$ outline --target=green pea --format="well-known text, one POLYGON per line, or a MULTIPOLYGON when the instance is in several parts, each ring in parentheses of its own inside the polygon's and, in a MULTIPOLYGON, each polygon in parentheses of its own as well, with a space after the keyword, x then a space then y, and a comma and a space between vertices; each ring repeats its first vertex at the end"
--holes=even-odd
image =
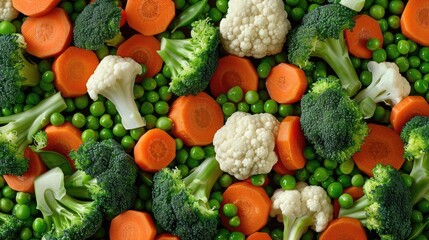
POLYGON ((242 232, 234 231, 235 232, 231 232, 231 234, 230 234, 228 239, 231 240, 245 240, 245 236, 242 232))
POLYGON ((392 60, 394 60, 400 56, 400 54, 397 49, 397 45, 393 43, 392 44, 388 44, 386 47, 386 49, 387 57, 392 60))
POLYGON ((157 83, 154 78, 144 78, 141 84, 142 84, 143 89, 146 91, 150 91, 154 90, 157 86, 157 83))
POLYGON ((412 223, 419 223, 423 222, 424 218, 423 213, 415 209, 413 209, 411 213, 411 219, 412 223))
POLYGON ((145 133, 145 129, 142 127, 138 128, 132 129, 129 131, 131 137, 135 140, 138 141, 143 134, 145 133))
POLYGON ((369 13, 371 17, 374 17, 372 18, 379 20, 377 19, 382 19, 384 17, 385 13, 385 9, 381 6, 376 4, 376 5, 371 6, 369 10, 369 13))
POLYGON ((373 116, 372 118, 377 121, 379 122, 384 119, 386 112, 386 110, 381 106, 377 105, 373 116))
POLYGON ((304 158, 308 160, 312 160, 316 158, 316 153, 314 148, 313 147, 313 146, 308 145, 306 146, 305 146, 303 151, 304 157, 304 158))
POLYGON ((86 129, 82 132, 81 137, 83 142, 87 142, 92 140, 96 140, 98 139, 98 135, 97 132, 92 129, 86 129))
POLYGON ((282 189, 286 190, 290 190, 295 189, 296 185, 296 180, 294 176, 290 175, 286 174, 288 175, 283 175, 280 179, 280 185, 282 189))
POLYGON ((276 228, 272 230, 270 234, 271 238, 274 240, 282 240, 283 238, 284 233, 283 235, 283 233, 284 229, 276 228))
POLYGON ((336 182, 334 178, 331 176, 329 176, 328 179, 321 183, 321 186, 326 190, 329 186, 331 184, 335 182, 336 182))
POLYGON ((42 218, 40 217, 38 217, 34 219, 32 226, 33 230, 38 233, 44 233, 47 229, 47 225, 46 221, 42 218))
POLYGON ((429 82, 421 79, 414 82, 414 87, 415 91, 421 94, 422 94, 426 93, 429 87, 429 82))
POLYGON ((25 205, 30 203, 31 199, 31 194, 24 192, 17 192, 15 199, 18 204, 20 204, 25 205))
POLYGON ((158 92, 160 100, 167 101, 168 101, 172 98, 173 94, 169 91, 169 87, 167 86, 161 86, 158 90, 158 92))
POLYGON ((251 105, 257 103, 259 99, 259 95, 258 92, 257 92, 253 90, 250 90, 246 92, 244 97, 246 102, 247 103, 251 105))
POLYGON ((234 103, 230 102, 225 102, 227 103, 222 104, 222 109, 223 113, 227 116, 231 116, 235 111, 236 113, 236 107, 234 103))
POLYGON ((215 4, 217 9, 221 12, 225 14, 227 12, 228 6, 228 0, 216 0, 216 3, 215 4))
POLYGON ((56 113, 52 113, 50 117, 50 123, 55 126, 59 126, 63 124, 65 122, 65 118, 61 113, 57 112, 54 112, 56 113))
POLYGON ((310 173, 314 173, 314 172, 317 168, 321 166, 320 162, 316 160, 308 160, 306 163, 305 167, 310 173))
POLYGON ((421 47, 418 53, 419 57, 424 61, 429 62, 429 47, 421 47))
POLYGON ((41 100, 41 99, 40 95, 34 92, 30 92, 26 97, 25 102, 26 104, 33 105, 37 105, 41 100))
POLYGON ((310 172, 305 168, 301 168, 303 169, 299 169, 295 172, 295 176, 298 181, 305 181, 309 178, 310 174, 310 172))
POLYGON ((250 108, 250 105, 245 102, 239 102, 237 105, 237 111, 244 112, 249 112, 250 108))
POLYGON ((215 191, 211 193, 209 198, 211 199, 215 199, 219 202, 222 202, 223 200, 222 192, 218 191, 215 191))
POLYGON ((328 186, 327 191, 328 195, 332 198, 338 198, 342 195, 343 191, 343 185, 341 183, 337 182, 333 182, 328 186))
POLYGON ((339 195, 338 201, 339 205, 343 208, 351 208, 353 206, 354 202, 354 201, 351 195, 347 193, 346 193, 339 195))
POLYGON ((323 167, 317 167, 314 172, 313 175, 316 181, 318 182, 322 182, 326 180, 327 178, 328 180, 329 175, 328 171, 323 167))
POLYGON ((400 28, 400 17, 396 15, 393 15, 389 16, 387 20, 388 24, 391 29, 395 29, 395 30, 400 28))
POLYGON ((159 97, 160 99, 158 92, 156 91, 148 91, 145 95, 147 101, 151 103, 157 103, 155 102, 159 101, 159 97))
POLYGON ((343 188, 346 188, 352 186, 351 181, 351 177, 348 175, 342 175, 338 177, 337 181, 340 182, 343 186, 343 188))
POLYGON ((16 196, 17 192, 11 188, 9 188, 11 187, 7 185, 2 188, 2 195, 7 198, 12 199, 14 199, 16 196))
POLYGON ((251 112, 255 114, 262 113, 264 112, 264 103, 260 98, 259 100, 255 102, 257 103, 251 104, 250 108, 251 112))
POLYGON ((4 21, 0 21, 0 34, 3 35, 11 34, 16 33, 17 30, 14 24, 13 23, 7 20, 2 20, 4 21))
POLYGON ((159 100, 161 101, 156 102, 154 106, 154 109, 157 114, 161 115, 165 115, 167 114, 169 110, 169 106, 167 102, 165 101, 159 100))
POLYGON ((195 146, 191 147, 191 148, 189 152, 191 157, 197 160, 201 160, 205 157, 205 153, 203 148, 199 146, 195 146))
POLYGON ((183 148, 179 150, 176 153, 176 155, 175 160, 180 163, 185 163, 189 156, 189 154, 187 150, 183 148))
POLYGON ((421 62, 420 58, 417 56, 410 56, 409 59, 409 63, 411 68, 418 68, 420 66, 421 62))
POLYGON ((388 9, 391 14, 400 15, 403 11, 405 7, 405 5, 403 1, 401 0, 391 0, 388 5, 388 9))
POLYGON ((366 45, 369 50, 373 51, 379 48, 381 44, 380 43, 379 39, 375 38, 370 38, 367 42, 367 44, 366 45))
POLYGON ((124 137, 127 133, 127 131, 121 123, 118 123, 113 126, 113 131, 112 129, 114 136, 119 137, 124 137))
POLYGON ((111 129, 109 128, 102 128, 99 133, 99 136, 101 140, 103 140, 112 139, 113 137, 113 133, 111 129))
POLYGON ((140 106, 139 110, 142 115, 152 114, 154 112, 155 108, 153 104, 149 102, 143 102, 140 106))
POLYGON ((354 167, 354 161, 351 159, 348 160, 341 163, 340 164, 340 169, 341 173, 346 174, 350 174, 352 171, 354 167))
POLYGON ((405 40, 399 40, 397 44, 397 49, 400 54, 404 55, 408 54, 410 50, 410 46, 409 41, 405 40))
POLYGON ((386 46, 390 44, 394 43, 394 34, 393 36, 392 32, 391 32, 385 31, 387 32, 383 32, 383 45, 386 46))
POLYGON ((12 210, 14 206, 14 204, 12 200, 8 198, 4 197, 0 199, 0 211, 4 213, 10 213, 12 210))
POLYGON ((429 72, 429 62, 422 62, 419 66, 419 71, 423 74, 428 74, 429 72))
POLYGON ((359 78, 363 86, 369 86, 372 81, 372 73, 367 70, 363 70, 363 72, 362 70, 359 76, 359 78))
POLYGON ((86 121, 86 125, 85 123, 86 128, 94 130, 96 130, 100 127, 100 123, 99 118, 96 117, 92 115, 88 115, 90 116, 87 116, 86 121))
POLYGON ((210 18, 214 21, 212 22, 218 22, 222 19, 223 15, 221 11, 220 11, 216 8, 210 8, 209 13, 210 18))
POLYGON ((228 102, 228 97, 226 93, 224 93, 220 94, 216 99, 216 102, 220 105, 222 105, 227 102, 228 102))
POLYGON ((305 14, 305 12, 303 8, 299 7, 293 7, 291 10, 290 15, 290 19, 295 22, 300 22, 304 16, 305 14))
POLYGON ((243 91, 241 87, 239 86, 235 86, 231 88, 230 88, 227 93, 227 98, 231 101, 235 103, 237 103, 241 101, 243 97, 243 91))
POLYGON ((30 216, 31 214, 30 209, 28 205, 18 204, 17 204, 15 208, 15 209, 14 213, 17 218, 23 221, 27 220, 30 216))
POLYGON ((353 175, 352 179, 351 177, 351 182, 353 186, 358 187, 362 187, 365 181, 364 177, 360 174, 355 174, 357 175, 353 175))
POLYGON ((218 179, 220 185, 225 188, 231 185, 233 181, 231 176, 228 174, 225 173, 223 174, 219 177, 219 181, 218 179))
POLYGON ((323 163, 324 163, 324 167, 327 169, 329 169, 333 170, 337 167, 338 163, 339 162, 329 159, 325 159, 323 163))
POLYGON ((204 147, 205 157, 213 157, 215 156, 215 152, 214 147, 213 145, 208 145, 204 147))
POLYGON ((266 78, 269 74, 271 70, 271 65, 267 62, 262 62, 257 66, 257 70, 259 78, 266 78))
POLYGON ((236 227, 240 226, 241 222, 239 217, 237 215, 232 217, 228 220, 228 224, 232 227, 236 227))
POLYGON ((24 227, 21 231, 19 235, 21 240, 28 240, 32 238, 33 234, 32 230, 30 228, 26 227, 24 227))
POLYGON ((378 19, 377 21, 379 25, 381 30, 383 33, 387 31, 388 31, 389 26, 387 20, 383 18, 382 19, 378 19))
POLYGON ((289 116, 293 114, 294 110, 294 106, 291 104, 280 104, 278 108, 278 114, 283 117, 289 116))
POLYGON ((264 112, 272 114, 275 114, 278 110, 278 106, 277 102, 271 99, 269 99, 265 101, 264 106, 264 112))
POLYGON ((250 177, 250 178, 252 185, 257 186, 263 186, 265 184, 266 176, 265 174, 256 174, 258 175, 254 175, 250 177))
POLYGON ((86 119, 85 115, 81 114, 83 113, 78 112, 74 114, 73 115, 72 120, 72 124, 76 127, 78 128, 82 128, 86 123, 86 119))
POLYGON ((383 49, 378 49, 374 51, 373 52, 372 57, 374 61, 378 62, 379 63, 386 61, 387 57, 387 52, 383 49))
POLYGON ((178 164, 177 167, 180 171, 182 177, 184 177, 188 175, 189 173, 189 167, 185 164, 178 164))
POLYGON ((136 143, 134 139, 130 136, 129 135, 125 135, 121 140, 121 144, 124 149, 129 150, 133 149, 136 143))
POLYGON ((111 128, 113 125, 113 118, 112 120, 111 115, 107 114, 104 114, 100 117, 99 122, 100 126, 104 128, 111 128))
POLYGON ((417 209, 423 213, 429 213, 429 201, 425 199, 420 200, 417 204, 417 209))
POLYGON ((397 65, 399 69, 399 72, 404 73, 402 72, 406 72, 409 68, 409 63, 407 58, 403 56, 398 57, 395 61, 394 61, 397 65))
POLYGON ((101 60, 108 55, 109 55, 109 47, 107 45, 103 44, 99 49, 95 50, 95 52, 97 56, 98 59, 101 60))

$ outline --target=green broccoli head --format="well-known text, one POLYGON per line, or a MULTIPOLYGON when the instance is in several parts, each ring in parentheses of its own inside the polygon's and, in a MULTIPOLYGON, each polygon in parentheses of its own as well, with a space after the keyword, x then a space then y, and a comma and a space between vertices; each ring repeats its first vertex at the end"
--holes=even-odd
POLYGON ((37 64, 29 61, 25 55, 26 44, 22 35, 20 34, 7 34, 3 35, 0 35, 0 70, 0 108, 9 107, 17 103, 17 99, 22 93, 21 86, 34 86, 38 84, 40 80, 40 75, 37 64))
POLYGON ((208 85, 211 77, 217 67, 218 55, 217 47, 219 42, 220 36, 219 29, 212 24, 207 18, 202 20, 198 20, 192 23, 191 38, 185 39, 176 39, 162 38, 161 43, 161 47, 158 53, 169 68, 172 75, 169 90, 179 96, 192 94, 196 94, 204 90, 208 85))
POLYGON ((201 165, 194 169, 192 173, 183 179, 180 170, 165 168, 155 174, 153 179, 154 183, 152 193, 154 218, 161 227, 185 240, 212 239, 217 231, 217 226, 219 222, 219 216, 218 211, 211 208, 208 203, 209 195, 214 184, 222 173, 218 163, 214 158, 207 158, 201 165))
POLYGON ((413 130, 426 125, 429 125, 429 117, 427 116, 414 116, 408 121, 407 122, 402 129, 400 134, 401 140, 405 143, 407 143, 410 137, 410 134, 413 130))
POLYGON ((0 239, 8 240, 12 240, 19 239, 19 235, 20 231, 24 228, 25 224, 26 223, 20 220, 16 217, 16 216, 5 213, 4 213, 0 211, 0 239))
POLYGON ((315 82, 307 94, 304 95, 301 101, 301 116, 300 121, 304 135, 314 146, 317 153, 324 158, 334 160, 338 162, 343 162, 351 158, 360 148, 369 131, 361 113, 356 103, 348 97, 346 93, 342 88, 338 80, 334 77, 328 77, 315 82))
POLYGON ((120 30, 121 10, 116 5, 114 0, 98 0, 93 3, 88 4, 78 16, 74 24, 73 33, 74 44, 78 47, 90 50, 96 50, 101 48, 105 43, 112 46, 118 46, 123 40, 123 38, 120 30))

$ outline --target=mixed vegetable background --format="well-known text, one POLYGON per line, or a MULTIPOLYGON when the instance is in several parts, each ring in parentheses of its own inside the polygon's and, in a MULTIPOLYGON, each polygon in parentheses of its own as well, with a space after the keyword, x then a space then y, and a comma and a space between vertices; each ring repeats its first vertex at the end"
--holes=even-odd
POLYGON ((0 239, 67 239, 72 240, 95 239, 219 240, 314 239, 429 239, 429 0, 75 0, 0 0, 0 239))

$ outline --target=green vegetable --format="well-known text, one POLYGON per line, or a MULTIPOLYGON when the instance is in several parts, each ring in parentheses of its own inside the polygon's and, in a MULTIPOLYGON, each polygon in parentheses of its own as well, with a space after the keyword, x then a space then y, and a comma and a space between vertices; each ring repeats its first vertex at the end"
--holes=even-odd
POLYGON ((189 25, 199 17, 203 12, 206 6, 207 6, 208 0, 202 0, 196 3, 195 3, 190 6, 178 16, 175 20, 176 22, 171 32, 173 32, 179 28, 184 26, 188 26, 189 25))
POLYGON ((153 180, 154 182, 152 194, 153 203, 152 208, 155 219, 159 226, 184 240, 213 239, 217 231, 217 227, 219 220, 219 215, 218 210, 212 209, 209 205, 209 196, 213 186, 222 174, 218 163, 215 158, 210 157, 206 159, 186 177, 182 179, 181 171, 178 169, 173 169, 165 168, 155 174, 153 180))
POLYGON ((19 233, 24 226, 25 222, 20 220, 16 217, 15 216, 10 214, 4 213, 0 211, 0 239, 9 240, 14 240, 18 238, 19 233))
POLYGON ((339 217, 351 217, 360 220, 364 226, 370 230, 374 230, 382 239, 406 239, 409 235, 411 231, 411 216, 413 205, 411 199, 410 189, 404 185, 400 173, 395 169, 389 165, 385 165, 378 164, 373 169, 373 177, 367 180, 363 186, 364 196, 357 200, 351 208, 340 208, 339 217))
POLYGON ((158 53, 161 57, 168 68, 171 72, 171 81, 169 90, 176 95, 183 95, 196 94, 202 91, 207 87, 211 77, 217 66, 218 55, 217 48, 219 41, 219 29, 211 24, 208 19, 204 19, 196 21, 191 24, 192 29, 191 34, 191 38, 185 39, 178 39, 162 38, 161 43, 161 47, 158 53))
POLYGON ((340 80, 342 86, 346 91, 349 96, 355 95, 360 88, 361 84, 354 68, 352 64, 344 38, 343 33, 344 30, 353 28, 355 24, 353 18, 356 14, 356 12, 346 7, 339 4, 328 4, 316 8, 305 15, 301 24, 294 28, 288 35, 287 47, 288 49, 288 58, 289 62, 296 65, 305 70, 313 68, 313 64, 309 58, 314 57, 323 58, 335 72, 340 80))
POLYGON ((96 50, 101 48, 105 44, 116 47, 125 40, 120 30, 121 10, 116 5, 114 0, 98 0, 93 3, 87 5, 79 15, 74 23, 73 34, 74 45, 78 47, 90 50, 96 50))
POLYGON ((16 114, 0 117, 0 124, 6 124, 0 127, 0 175, 6 174, 21 175, 28 169, 28 161, 24 156, 25 148, 31 144, 33 140, 33 136, 49 123, 50 115, 55 112, 60 112, 67 107, 65 102, 60 93, 56 93, 50 97, 43 100, 37 105, 26 111, 16 114))
POLYGON ((0 35, 0 70, 0 107, 4 108, 6 107, 10 107, 17 103, 18 97, 22 91, 21 87, 26 86, 36 86, 39 82, 41 77, 37 65, 29 60, 26 56, 26 44, 22 34, 7 34, 5 35, 0 35))

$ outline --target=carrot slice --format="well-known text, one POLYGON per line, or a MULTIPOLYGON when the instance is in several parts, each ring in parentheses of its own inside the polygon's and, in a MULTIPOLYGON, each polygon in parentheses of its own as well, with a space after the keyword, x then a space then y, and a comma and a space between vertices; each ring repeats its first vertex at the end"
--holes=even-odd
POLYGON ((155 238, 155 240, 180 240, 180 238, 172 234, 168 233, 162 233, 158 235, 155 238))
POLYGON ((365 139, 363 144, 359 152, 355 153, 352 158, 355 163, 359 169, 369 176, 373 176, 372 170, 374 166, 381 162, 384 165, 390 165, 396 169, 398 169, 401 167, 405 160, 403 157, 404 153, 404 146, 399 134, 392 129, 386 126, 377 124, 370 123, 368 126, 370 131, 368 135, 365 139))
POLYGON ((409 0, 406 5, 402 13, 400 21, 401 30, 404 36, 420 44, 425 46, 429 46, 429 0, 409 0))
MULTIPOLYGON (((364 195, 362 187, 350 186, 352 187, 348 187, 343 190, 343 193, 347 193, 350 194, 354 201, 360 198, 364 195)), ((337 198, 333 200, 333 215, 335 219, 336 217, 337 219, 340 207, 340 206, 337 198)))
POLYGON ((284 165, 281 160, 278 160, 273 166, 273 171, 280 175, 285 175, 287 174, 292 175, 296 172, 295 171, 287 169, 284 165))
POLYGON ((77 128, 69 122, 65 122, 65 123, 59 126, 49 125, 44 129, 48 137, 48 143, 44 150, 48 150, 57 152, 65 156, 74 169, 74 161, 69 157, 69 153, 73 150, 77 150, 83 142, 81 138, 82 133, 80 129, 77 128))
POLYGON ((127 18, 128 25, 135 30, 147 36, 155 35, 165 31, 175 16, 175 5, 174 1, 170 0, 128 0, 126 4, 125 10, 127 18))
POLYGON ((155 239, 157 231, 153 220, 150 214, 146 212, 139 211, 133 210, 128 210, 113 218, 110 225, 109 232, 109 238, 112 240, 121 240, 132 239, 147 240, 151 240, 155 239))
POLYGON ((158 55, 157 51, 160 50, 160 41, 156 37, 152 36, 145 36, 141 34, 135 34, 123 42, 118 48, 116 54, 123 57, 131 57, 137 62, 146 66, 147 70, 146 74, 142 77, 152 77, 156 74, 162 69, 163 63, 162 58, 158 55))
POLYGON ((145 171, 152 172, 156 172, 169 165, 174 159, 176 155, 176 148, 175 141, 169 134, 162 130, 157 128, 153 128, 148 131, 139 139, 134 148, 134 155, 135 161, 140 168, 145 171))
POLYGON ((344 30, 344 35, 348 50, 353 56, 367 59, 372 58, 372 51, 367 48, 367 43, 369 39, 373 38, 377 38, 380 42, 380 46, 384 45, 383 44, 383 35, 380 26, 376 20, 368 15, 364 14, 361 14, 354 17, 356 23, 352 30, 348 29, 344 30))
POLYGON ((429 116, 429 105, 425 98, 421 96, 407 96, 394 106, 392 108, 390 116, 390 122, 392 127, 396 132, 400 133, 403 127, 412 117, 420 115, 421 116, 429 116))
POLYGON ((36 0, 38 1, 30 0, 12 0, 12 4, 15 9, 27 16, 41 16, 46 14, 54 8, 60 1, 61 0, 36 0))
POLYGON ((46 167, 40 157, 36 153, 32 151, 27 147, 24 153, 24 156, 29 159, 29 167, 27 171, 23 175, 19 176, 9 175, 3 175, 3 177, 9 187, 16 191, 18 191, 30 193, 34 193, 34 180, 43 173, 47 171, 46 167))
POLYGON ((265 84, 270 98, 278 102, 278 103, 289 104, 295 103, 299 101, 305 93, 307 86, 307 79, 303 70, 294 65, 286 63, 281 63, 276 66, 272 68, 268 76, 267 76, 265 84))
POLYGON ((66 12, 61 8, 53 8, 51 11, 44 15, 39 17, 28 17, 23 23, 21 27, 21 32, 27 44, 27 52, 39 58, 46 58, 56 56, 65 50, 70 44, 72 40, 72 24, 66 12))
POLYGON ((329 224, 325 230, 320 234, 319 240, 345 239, 350 240, 364 240, 368 239, 366 233, 365 229, 362 225, 360 221, 356 219, 347 217, 342 217, 333 220, 329 224))
POLYGON ((280 160, 287 169, 292 170, 297 170, 302 168, 306 165, 306 160, 303 153, 304 148, 306 145, 306 141, 303 133, 301 129, 300 120, 299 116, 286 116, 280 124, 278 134, 276 138, 276 145, 278 156, 280 160))
POLYGON ((218 65, 210 80, 210 89, 212 94, 216 97, 222 93, 226 93, 231 88, 235 86, 240 86, 244 93, 250 90, 257 91, 258 87, 258 75, 256 70, 250 60, 246 58, 240 57, 233 55, 226 55, 228 56, 221 57, 218 61, 218 65))
POLYGON ((256 232, 252 234, 247 237, 246 240, 270 240, 272 239, 270 235, 268 233, 264 232, 256 232))
POLYGON ((172 135, 179 138, 188 146, 197 146, 195 145, 203 146, 212 143, 214 135, 218 129, 222 127, 224 123, 224 116, 221 108, 215 100, 205 92, 201 92, 196 95, 181 96, 172 103, 168 117, 173 121, 173 126, 172 135))
POLYGON ((63 97, 75 97, 83 95, 87 93, 86 83, 89 78, 94 72, 99 63, 99 61, 96 54, 92 51, 72 46, 70 46, 60 55, 55 59, 52 65, 52 69, 55 75, 54 83, 56 88, 60 91, 63 97))
POLYGON ((222 196, 223 198, 220 209, 222 209, 224 204, 228 203, 232 203, 236 205, 238 209, 237 216, 239 217, 241 224, 237 227, 231 227, 228 222, 229 219, 220 211, 221 215, 221 221, 224 227, 231 231, 240 231, 246 236, 258 231, 266 225, 268 220, 271 206, 271 202, 270 199, 262 187, 258 187, 254 186, 248 182, 243 181, 231 184, 224 192, 222 196))

